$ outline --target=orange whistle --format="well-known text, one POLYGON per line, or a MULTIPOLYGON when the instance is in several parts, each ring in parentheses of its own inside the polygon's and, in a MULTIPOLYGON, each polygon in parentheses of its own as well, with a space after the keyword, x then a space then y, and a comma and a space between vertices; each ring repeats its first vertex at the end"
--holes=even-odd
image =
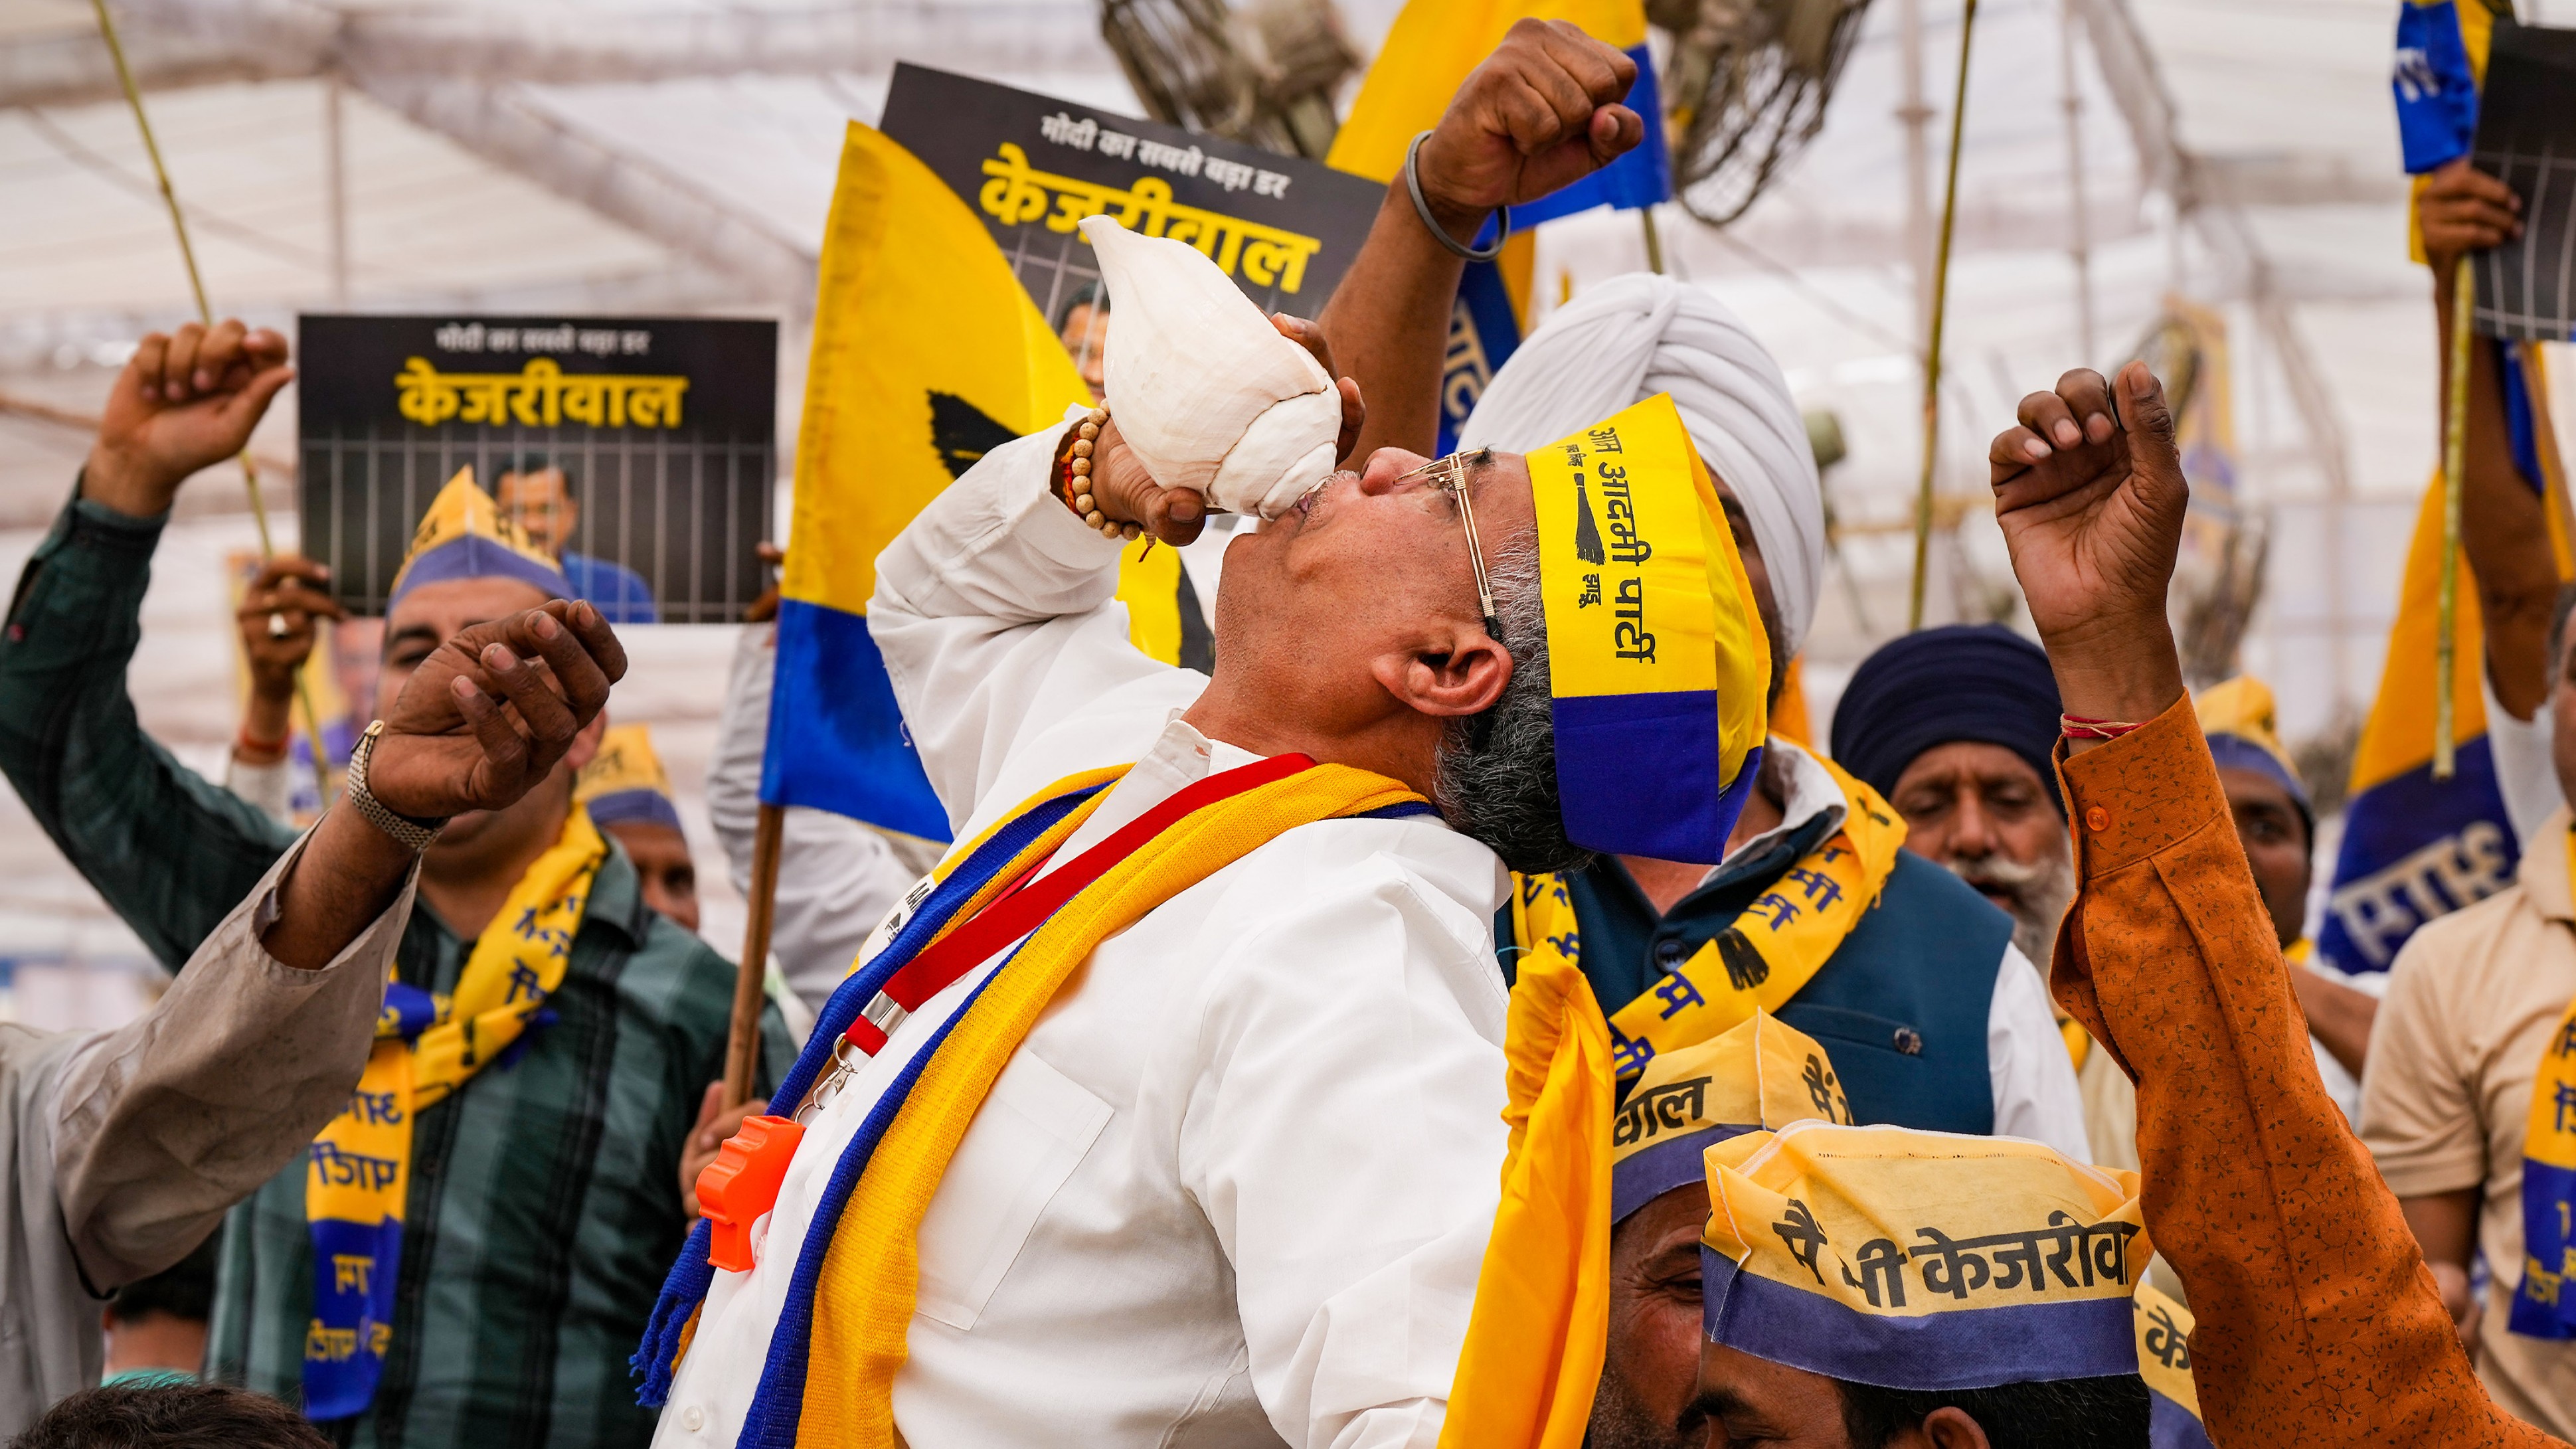
POLYGON ((712 1228, 709 1256, 712 1266, 730 1271, 749 1271, 755 1264, 749 1235, 754 1222, 772 1207, 805 1128, 788 1118, 763 1115, 745 1118, 736 1134, 724 1143, 716 1159, 701 1171, 695 1186, 700 1209, 712 1228))

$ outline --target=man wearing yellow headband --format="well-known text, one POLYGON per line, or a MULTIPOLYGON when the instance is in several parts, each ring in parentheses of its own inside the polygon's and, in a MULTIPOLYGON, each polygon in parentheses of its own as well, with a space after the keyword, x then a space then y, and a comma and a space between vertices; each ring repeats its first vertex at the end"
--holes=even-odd
MULTIPOLYGON (((571 801, 573 778, 606 723, 594 710, 519 790, 440 822, 394 821, 419 853, 418 888, 364 1074, 304 1153, 234 1210, 226 1228, 208 1350, 208 1376, 258 1389, 357 1439, 465 1447, 508 1439, 566 1445, 634 1443, 652 1423, 633 1401, 624 1363, 646 1321, 663 1259, 688 1231, 677 1176, 701 1089, 723 1072, 733 970, 709 948, 644 907, 633 868, 571 801)), ((0 643, 0 765, 49 836, 159 958, 176 969, 289 849, 296 833, 192 772, 140 731, 126 685, 153 553, 182 482, 236 452, 286 372, 283 339, 229 323, 148 340, 120 380, 75 495, 27 568, 0 643)), ((467 475, 458 475, 424 512, 391 600, 374 714, 393 717, 415 678, 449 695, 464 718, 443 723, 440 750, 452 757, 519 738, 471 675, 476 663, 507 693, 567 667, 493 648, 460 666, 455 641, 532 609, 558 642, 581 619, 585 646, 614 651, 614 637, 467 475)), ((394 787, 408 750, 377 753, 385 804, 421 798, 394 787)), ((319 827, 334 830, 358 801, 345 794, 319 827)))
POLYGON ((1429 1443, 1443 1422, 1505 1160, 1504 1006, 1489 930, 1511 867, 1545 871, 1664 832, 1695 850, 1723 840, 1758 762, 1765 669, 1760 622, 1679 420, 1661 398, 1599 421, 1535 454, 1427 460, 1393 449, 1331 473, 1358 417, 1356 390, 1285 339, 1195 250, 1113 232, 1094 237, 1116 304, 1104 417, 1081 418, 991 450, 880 555, 869 621, 923 764, 962 842, 877 932, 774 1106, 699 1185, 713 1227, 675 1268, 642 1363, 667 1443, 1285 1442, 1291 1445, 1429 1443), (1305 388, 1332 389, 1345 432, 1318 445, 1324 468, 1228 548, 1213 678, 1136 653, 1113 592, 1121 524, 1177 545, 1197 535, 1206 501, 1157 477, 1207 477, 1256 450, 1305 388), (1005 957, 1022 898, 1067 902, 1005 957), (1215 351, 1245 359, 1246 386, 1201 361, 1215 351), (1130 436, 1156 439, 1159 475, 1130 436))
MULTIPOLYGON (((1522 953, 1575 944, 1573 955, 1615 1028, 1628 1073, 1647 1046, 1635 1029, 1677 993, 1701 993, 1748 934, 1766 937, 1783 901, 1803 913, 1794 947, 1765 954, 1774 1011, 1844 1054, 1846 1087, 1862 1120, 2040 1138, 2081 1157, 2088 1149, 2078 1089, 2041 982, 2003 922, 1958 881, 1892 844, 1905 835, 1881 795, 1851 771, 1774 733, 1731 838, 1601 853, 1584 867, 1535 882, 1497 929, 1507 971, 1522 953)), ((1530 334, 1487 382, 1458 435, 1462 449, 1538 450, 1553 438, 1660 393, 1672 397, 1741 556, 1771 652, 1775 695, 1812 620, 1824 571, 1825 514, 1811 443, 1781 370, 1750 327, 1703 287, 1641 272, 1590 283, 1530 334)), ((1455 238, 1472 236, 1526 179, 1531 96, 1555 110, 1552 166, 1616 150, 1619 89, 1581 89, 1589 69, 1625 63, 1620 53, 1559 22, 1518 26, 1464 84, 1407 164, 1418 194, 1401 179, 1321 321, 1373 400, 1371 439, 1411 448, 1430 447, 1440 399, 1474 394, 1475 378, 1443 372, 1462 264, 1423 218, 1448 218, 1455 238)))
POLYGON ((2155 1405, 2141 1373, 2133 1295, 2150 1254, 2135 1174, 2090 1168, 2030 1142, 1810 1122, 1723 1142, 1706 1152, 1709 1215, 1703 1240, 1704 1333, 1697 1406, 1726 1443, 1784 1443, 1826 1449, 1987 1449, 2147 1449, 2155 1405))
POLYGON ((1653 1449, 1704 1444, 1708 1425, 1695 1401, 1702 1338, 1701 1239, 1709 1208, 1703 1153, 1723 1141, 1809 1119, 1848 1123, 1849 1107, 1825 1047, 1766 1013, 1759 1014, 1708 1042, 1660 1055, 1647 1066, 1611 1121, 1609 1337, 1586 1436, 1590 1449, 1653 1449))

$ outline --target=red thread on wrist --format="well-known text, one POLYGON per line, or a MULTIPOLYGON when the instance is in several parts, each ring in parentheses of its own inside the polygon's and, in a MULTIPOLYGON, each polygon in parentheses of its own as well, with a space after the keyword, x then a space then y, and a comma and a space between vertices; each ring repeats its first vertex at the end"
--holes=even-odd
POLYGON ((291 734, 282 735, 273 740, 260 739, 252 734, 246 721, 237 735, 235 750, 237 754, 268 757, 272 760, 282 760, 288 754, 291 741, 291 734))
POLYGON ((2061 714, 2061 734, 2064 739, 2106 741, 2116 739, 2141 727, 2141 722, 2134 722, 2092 718, 2061 714))

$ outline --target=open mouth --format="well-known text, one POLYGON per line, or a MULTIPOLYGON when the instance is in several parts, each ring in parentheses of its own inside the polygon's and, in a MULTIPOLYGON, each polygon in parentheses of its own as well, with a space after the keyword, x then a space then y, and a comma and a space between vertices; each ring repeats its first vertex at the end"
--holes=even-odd
POLYGON ((1329 485, 1343 478, 1356 478, 1357 474, 1348 470, 1329 474, 1312 485, 1295 500, 1290 508, 1303 519, 1311 519, 1329 485))

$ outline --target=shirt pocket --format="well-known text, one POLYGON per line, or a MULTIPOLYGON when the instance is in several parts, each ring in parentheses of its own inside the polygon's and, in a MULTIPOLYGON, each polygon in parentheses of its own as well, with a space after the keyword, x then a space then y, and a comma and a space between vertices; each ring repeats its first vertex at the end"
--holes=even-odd
POLYGON ((1029 1237, 1040 1214, 1075 1171, 1111 1118, 1111 1106, 1031 1053, 1022 1050, 1003 1069, 952 1159, 918 1233, 920 1273, 916 1312, 955 1329, 970 1330, 1029 1237))
POLYGON ((1925 1044, 1921 1029, 1912 1023, 1848 1008, 1791 1002, 1783 1005, 1777 1018, 1825 1044, 1839 1066, 1843 1054, 1864 1049, 1920 1064, 1925 1044))

